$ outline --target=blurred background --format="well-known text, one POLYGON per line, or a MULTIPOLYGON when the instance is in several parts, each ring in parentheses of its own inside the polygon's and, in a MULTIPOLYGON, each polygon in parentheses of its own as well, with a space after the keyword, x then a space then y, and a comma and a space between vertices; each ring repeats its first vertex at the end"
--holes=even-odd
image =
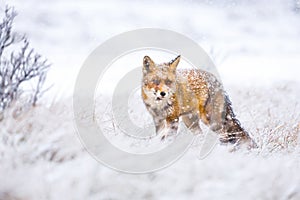
POLYGON ((294 71, 299 69, 300 63, 298 56, 300 52, 300 4, 298 0, 277 0, 271 1, 246 0, 238 1, 233 0, 165 1, 108 1, 110 2, 91 0, 87 1, 81 0, 58 0, 50 1, 30 0, 25 3, 23 1, 11 0, 8 5, 14 6, 19 14, 15 21, 15 30, 25 33, 29 38, 33 47, 39 52, 47 57, 54 64, 49 74, 49 79, 54 81, 63 94, 69 93, 70 84, 74 81, 78 70, 88 55, 100 44, 111 37, 123 32, 146 27, 169 29, 183 34, 200 44, 214 60, 225 83, 229 82, 253 84, 257 82, 264 83, 285 80, 298 80, 298 74, 294 71))

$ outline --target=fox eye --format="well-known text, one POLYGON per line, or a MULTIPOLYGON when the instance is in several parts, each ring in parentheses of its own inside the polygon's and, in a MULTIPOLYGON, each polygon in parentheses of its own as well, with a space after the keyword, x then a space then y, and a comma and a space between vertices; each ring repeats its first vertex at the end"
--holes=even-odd
POLYGON ((167 85, 171 85, 172 83, 172 81, 168 79, 165 81, 166 86, 167 85))
POLYGON ((157 85, 161 84, 160 83, 160 80, 156 79, 153 79, 153 83, 157 85))

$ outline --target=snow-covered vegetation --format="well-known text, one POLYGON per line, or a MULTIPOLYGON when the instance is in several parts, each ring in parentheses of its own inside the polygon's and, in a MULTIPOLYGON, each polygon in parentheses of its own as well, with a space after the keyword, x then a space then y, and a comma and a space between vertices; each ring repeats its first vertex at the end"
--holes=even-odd
MULTIPOLYGON (((54 85, 45 95, 43 100, 35 107, 14 118, 12 113, 20 106, 17 101, 7 112, 7 116, 0 123, 0 199, 162 199, 300 199, 300 148, 298 136, 300 132, 300 86, 299 82, 300 50, 300 16, 297 1, 276 0, 271 2, 266 0, 238 1, 108 1, 58 0, 41 2, 37 0, 25 1, 13 0, 8 2, 15 7, 19 14, 16 18, 15 30, 26 34, 37 51, 48 58, 52 64, 46 85, 54 85), (225 87, 232 101, 235 111, 243 126, 251 133, 258 144, 259 148, 249 152, 243 151, 229 152, 229 147, 217 145, 210 155, 202 160, 198 159, 199 147, 197 143, 193 144, 184 156, 168 168, 150 174, 134 175, 117 172, 102 165, 86 152, 78 139, 73 119, 71 96, 76 76, 82 64, 90 52, 102 42, 114 35, 141 27, 153 27, 169 29, 182 33, 199 43, 214 60, 225 87)), ((1 13, 6 7, 1 3, 1 13)))

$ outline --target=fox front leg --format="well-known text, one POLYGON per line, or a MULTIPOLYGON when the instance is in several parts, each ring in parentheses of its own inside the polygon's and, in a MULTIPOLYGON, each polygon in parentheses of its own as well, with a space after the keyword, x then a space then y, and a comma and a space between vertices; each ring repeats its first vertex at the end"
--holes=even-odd
POLYGON ((154 118, 155 127, 156 131, 156 135, 157 135, 165 129, 165 119, 162 119, 154 118))
POLYGON ((179 119, 177 118, 167 118, 166 121, 166 128, 163 133, 161 139, 162 140, 166 139, 169 136, 178 134, 177 133, 179 123, 179 119))
POLYGON ((187 128, 194 134, 196 135, 202 133, 202 131, 199 125, 199 119, 198 115, 193 113, 188 113, 190 114, 187 114, 183 116, 182 115, 182 119, 187 128))

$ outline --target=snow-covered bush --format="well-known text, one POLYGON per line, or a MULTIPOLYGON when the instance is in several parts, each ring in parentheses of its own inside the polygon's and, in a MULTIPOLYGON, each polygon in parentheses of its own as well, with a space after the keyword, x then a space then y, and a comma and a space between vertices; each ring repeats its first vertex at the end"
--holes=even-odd
POLYGON ((6 6, 2 21, 0 23, 0 120, 3 116, 3 113, 6 108, 10 107, 12 103, 19 99, 22 95, 25 96, 25 105, 30 105, 35 106, 38 100, 44 92, 42 89, 46 76, 49 65, 46 59, 43 59, 42 56, 34 52, 34 49, 29 47, 29 42, 25 36, 16 33, 12 31, 14 18, 16 17, 16 13, 14 9, 6 6))

